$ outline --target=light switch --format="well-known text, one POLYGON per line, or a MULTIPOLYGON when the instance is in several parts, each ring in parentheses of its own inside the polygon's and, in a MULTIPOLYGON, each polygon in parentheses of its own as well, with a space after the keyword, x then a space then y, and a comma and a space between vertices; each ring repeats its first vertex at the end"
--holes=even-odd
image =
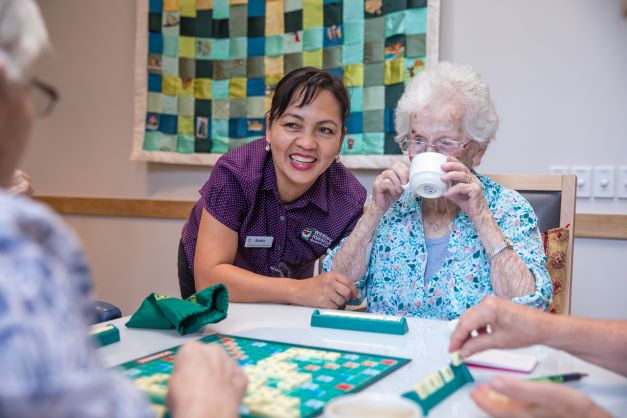
POLYGON ((616 189, 617 197, 622 198, 627 198, 627 167, 623 166, 618 168, 617 185, 616 189))
POLYGON ((591 166, 573 166, 571 172, 577 176, 577 198, 589 198, 591 195, 592 182, 591 175, 591 166))
POLYGON ((593 173, 593 196, 600 198, 613 198, 615 190, 615 168, 610 166, 600 166, 594 168, 593 173))

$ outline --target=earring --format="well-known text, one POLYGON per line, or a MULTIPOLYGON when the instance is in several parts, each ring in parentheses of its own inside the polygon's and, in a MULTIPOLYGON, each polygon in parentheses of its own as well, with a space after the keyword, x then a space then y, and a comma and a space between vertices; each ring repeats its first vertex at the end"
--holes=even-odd
POLYGON ((266 143, 265 147, 265 151, 268 152, 269 152, 271 148, 269 143, 266 143))
POLYGON ((337 154, 335 158, 335 162, 338 163, 340 163, 340 154, 337 154))

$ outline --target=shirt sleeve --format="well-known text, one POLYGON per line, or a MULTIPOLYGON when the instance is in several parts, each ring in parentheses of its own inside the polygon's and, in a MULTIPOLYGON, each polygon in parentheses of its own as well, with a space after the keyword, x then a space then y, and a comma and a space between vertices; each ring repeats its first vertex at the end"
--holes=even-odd
POLYGON ((503 233, 512 240, 514 249, 529 269, 535 279, 536 291, 532 294, 513 298, 512 302, 522 304, 541 309, 546 310, 552 299, 553 288, 551 279, 546 268, 546 256, 539 231, 537 218, 529 203, 521 196, 516 194, 514 198, 515 204, 508 210, 502 212, 506 213, 499 224, 503 233))
POLYGON ((234 231, 239 231, 242 222, 247 211, 247 205, 241 185, 231 168, 223 164, 217 164, 212 171, 209 179, 205 184, 200 191, 204 209, 221 223, 234 231))
POLYGON ((106 369, 100 362, 89 335, 88 320, 85 316, 86 307, 92 304, 87 294, 89 278, 81 249, 71 240, 65 242, 63 249, 55 250, 57 242, 72 235, 64 227, 57 229, 54 220, 51 216, 49 221, 24 219, 13 232, 5 230, 0 237, 2 242, 0 254, 0 367, 2 374, 0 381, 0 416, 21 417, 49 416, 68 417, 151 417, 149 404, 141 392, 127 379, 113 371, 106 369), (26 224, 29 230, 21 229, 26 224))

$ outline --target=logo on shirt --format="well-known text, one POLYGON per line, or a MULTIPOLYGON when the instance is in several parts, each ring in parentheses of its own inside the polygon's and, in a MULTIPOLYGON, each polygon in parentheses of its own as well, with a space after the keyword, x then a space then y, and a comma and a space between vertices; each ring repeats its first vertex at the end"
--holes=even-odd
POLYGON ((325 234, 319 231, 312 227, 305 227, 301 233, 301 238, 306 241, 326 247, 330 246, 332 242, 331 238, 325 234))
POLYGON ((309 241, 313 235, 315 231, 315 229, 314 228, 310 228, 306 227, 308 228, 304 228, 301 234, 302 239, 306 241, 309 241))

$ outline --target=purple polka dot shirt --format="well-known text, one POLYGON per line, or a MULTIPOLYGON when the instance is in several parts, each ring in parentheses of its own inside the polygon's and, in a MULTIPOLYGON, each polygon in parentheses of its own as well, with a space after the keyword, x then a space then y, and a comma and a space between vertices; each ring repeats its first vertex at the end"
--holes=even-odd
POLYGON ((329 248, 333 248, 344 237, 349 235, 362 213, 366 191, 352 173, 340 163, 333 162, 305 194, 286 206, 280 200, 271 152, 265 151, 265 139, 259 139, 225 154, 216 162, 209 179, 200 190, 200 197, 182 231, 182 240, 189 267, 193 271, 196 241, 203 208, 221 223, 239 233, 237 253, 233 265, 264 276, 299 278, 312 277, 314 262, 329 248), (267 248, 253 247, 246 243, 247 237, 260 237, 267 248))

